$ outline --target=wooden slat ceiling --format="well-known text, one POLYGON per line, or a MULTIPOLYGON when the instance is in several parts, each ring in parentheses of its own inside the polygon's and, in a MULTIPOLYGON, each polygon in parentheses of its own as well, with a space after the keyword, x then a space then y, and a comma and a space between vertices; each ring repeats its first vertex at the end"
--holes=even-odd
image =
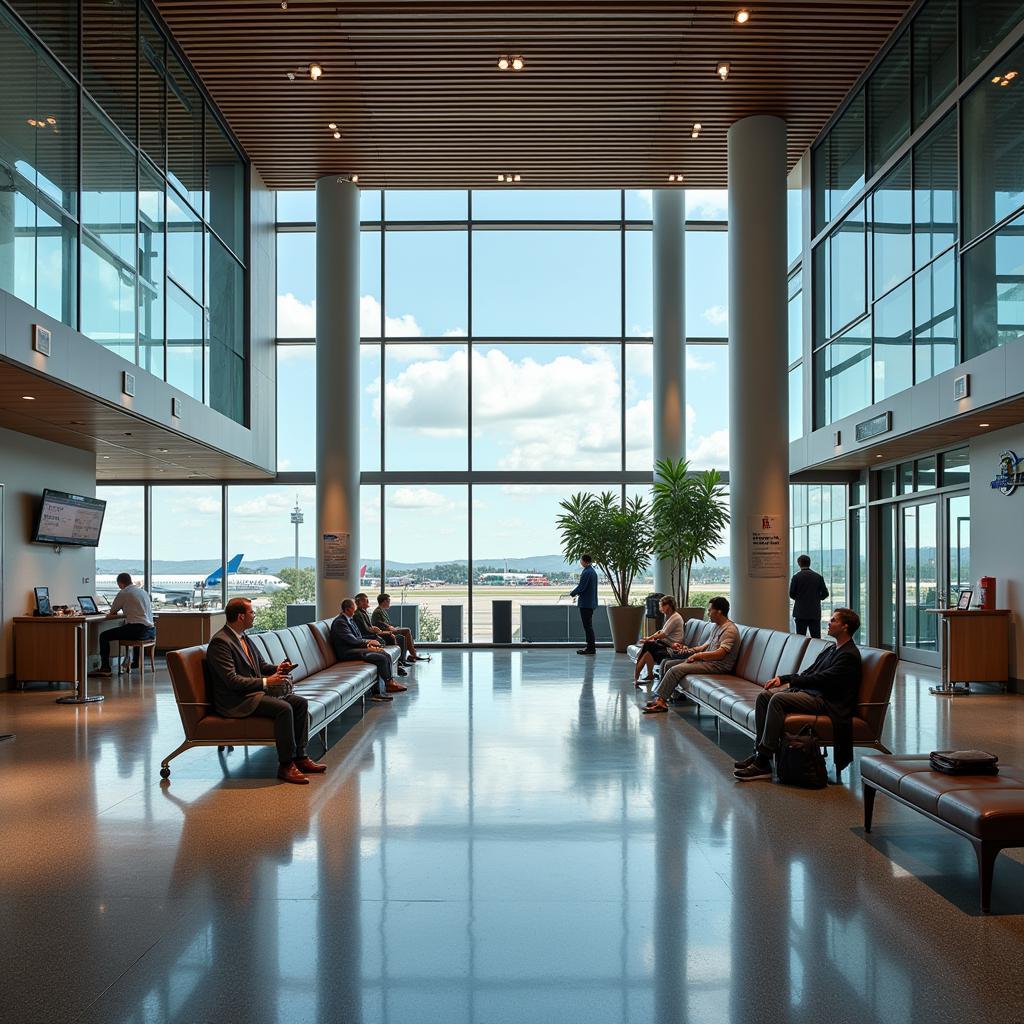
POLYGON ((0 427, 96 454, 97 480, 101 481, 136 480, 166 481, 273 478, 257 467, 163 426, 138 417, 130 409, 105 403, 89 394, 73 390, 62 383, 0 359, 0 427))
POLYGON ((669 173, 683 173, 688 187, 725 187, 727 130, 734 121, 751 114, 772 113, 788 121, 790 166, 806 149, 911 5, 911 0, 839 0, 682 3, 670 0, 306 0, 231 0, 156 0, 167 23, 260 172, 271 188, 310 188, 320 175, 357 172, 366 187, 490 187, 499 172, 520 173, 523 187, 644 188, 666 185, 669 173), (523 54, 527 66, 521 73, 500 72, 495 65, 500 54, 523 54), (316 83, 300 72, 313 61, 322 65, 325 75, 316 83), (714 71, 719 60, 731 62, 730 78, 722 83, 714 71), (733 16, 742 5, 751 10, 750 22, 739 27, 733 16), (336 142, 326 126, 337 122, 343 137, 336 142), (699 140, 689 138, 694 121, 704 126, 699 140))

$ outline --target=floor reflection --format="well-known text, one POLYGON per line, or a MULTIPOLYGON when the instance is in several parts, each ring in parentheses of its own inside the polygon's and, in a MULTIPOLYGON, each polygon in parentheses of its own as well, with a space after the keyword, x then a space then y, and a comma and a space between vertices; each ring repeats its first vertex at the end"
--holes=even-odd
MULTIPOLYGON (((0 694, 0 708, 20 738, 0 748, 0 812, 5 816, 2 951, 20 967, 6 993, 13 1019, 29 1021, 196 1022, 614 1022, 906 1021, 1015 1018, 1024 970, 1024 865, 1016 854, 996 869, 997 915, 979 917, 970 846, 895 805, 878 807, 875 833, 862 835, 858 778, 820 793, 733 782, 732 761, 746 752, 748 741, 688 707, 654 719, 640 717, 628 663, 605 654, 591 660, 567 651, 440 651, 413 671, 411 692, 391 706, 351 711, 331 730, 328 775, 301 790, 273 783, 273 750, 189 751, 166 788, 153 775, 161 755, 177 744, 180 725, 162 672, 154 694, 110 687, 106 703, 86 710, 58 708, 40 694, 0 694), (60 986, 51 982, 55 950, 71 963, 60 986)), ((894 750, 926 749, 947 744, 988 746, 1009 762, 1024 763, 1024 709, 1019 698, 996 696, 944 702, 926 694, 932 677, 903 666, 887 731, 894 750)))

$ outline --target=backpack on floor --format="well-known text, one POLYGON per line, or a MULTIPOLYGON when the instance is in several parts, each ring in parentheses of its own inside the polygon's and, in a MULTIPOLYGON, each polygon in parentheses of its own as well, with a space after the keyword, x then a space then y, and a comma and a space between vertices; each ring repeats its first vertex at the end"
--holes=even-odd
POLYGON ((821 742, 812 725, 807 725, 796 734, 783 734, 777 761, 777 772, 780 783, 806 788, 819 789, 827 787, 828 781, 826 762, 821 750, 821 742))

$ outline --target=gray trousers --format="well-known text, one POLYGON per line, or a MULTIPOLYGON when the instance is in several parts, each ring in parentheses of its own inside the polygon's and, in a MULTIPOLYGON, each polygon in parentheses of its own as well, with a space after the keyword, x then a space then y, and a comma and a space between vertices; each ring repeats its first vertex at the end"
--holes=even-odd
POLYGON ((707 661, 690 662, 683 660, 667 660, 662 663, 662 669, 659 684, 656 691, 658 696, 667 701, 675 690, 677 686, 681 684, 685 675, 692 674, 720 674, 730 672, 731 668, 721 662, 707 661))
POLYGON ((756 748, 762 752, 775 753, 778 749, 786 715, 791 713, 812 715, 824 713, 826 709, 823 699, 817 695, 797 690, 776 689, 764 690, 758 694, 755 710, 756 734, 756 748))

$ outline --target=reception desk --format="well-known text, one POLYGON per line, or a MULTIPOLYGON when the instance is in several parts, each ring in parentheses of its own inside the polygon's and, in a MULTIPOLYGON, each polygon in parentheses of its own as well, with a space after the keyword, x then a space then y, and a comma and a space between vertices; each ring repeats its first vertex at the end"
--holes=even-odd
POLYGON ((174 650, 206 644, 226 623, 225 613, 223 609, 176 609, 154 611, 154 620, 156 627, 156 645, 158 650, 165 651, 174 650))
POLYGON ((88 658, 90 630, 98 630, 101 623, 116 624, 103 613, 91 615, 56 616, 20 616, 14 618, 15 678, 21 685, 29 681, 74 682, 76 690, 75 695, 58 698, 59 703, 78 704, 99 702, 104 699, 102 695, 88 695, 88 658))

